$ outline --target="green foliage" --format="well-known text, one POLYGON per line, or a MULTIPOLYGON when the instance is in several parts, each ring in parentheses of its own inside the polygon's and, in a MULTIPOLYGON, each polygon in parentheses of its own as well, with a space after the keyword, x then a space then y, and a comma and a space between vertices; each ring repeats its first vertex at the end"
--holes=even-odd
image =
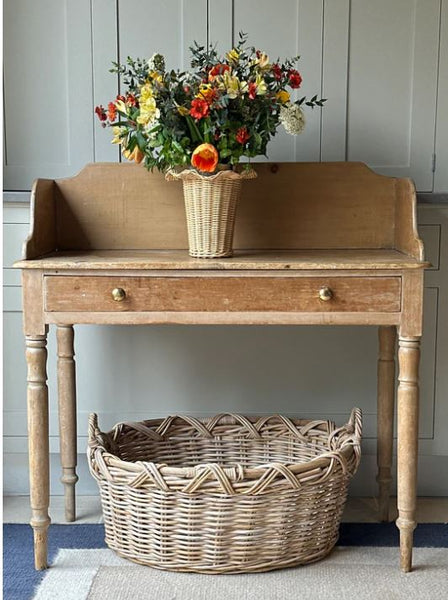
POLYGON ((108 110, 98 106, 96 111, 104 125, 114 127, 115 143, 120 143, 126 155, 137 150, 136 160, 144 159, 146 168, 164 170, 170 167, 190 165, 192 153, 202 143, 212 144, 219 153, 219 162, 237 165, 243 157, 250 158, 267 154, 268 145, 281 123, 288 119, 289 112, 301 115, 301 106, 322 107, 325 101, 315 95, 308 101, 306 96, 294 100, 292 91, 300 87, 301 77, 295 67, 300 56, 271 63, 267 55, 247 45, 247 34, 240 32, 237 45, 224 57, 219 56, 215 46, 204 47, 195 42, 191 48, 192 71, 166 71, 163 55, 154 55, 150 60, 128 57, 125 64, 114 63, 111 72, 117 73, 126 89, 125 94, 108 104, 108 110))

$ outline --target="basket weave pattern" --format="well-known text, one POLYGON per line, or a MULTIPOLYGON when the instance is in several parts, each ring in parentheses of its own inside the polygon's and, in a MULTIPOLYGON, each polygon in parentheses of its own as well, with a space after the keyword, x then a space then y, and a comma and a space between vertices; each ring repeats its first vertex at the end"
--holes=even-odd
POLYGON ((360 457, 361 417, 360 409, 353 409, 349 423, 338 429, 331 421, 302 421, 277 415, 259 418, 236 415, 220 415, 203 421, 190 417, 173 417, 136 423, 120 423, 109 433, 99 432, 96 415, 91 415, 89 425, 89 469, 99 484, 105 523, 107 545, 120 555, 139 563, 169 570, 209 573, 250 572, 264 571, 316 561, 329 553, 337 541, 339 525, 346 498, 348 483, 358 466, 360 457))
POLYGON ((240 173, 230 170, 222 170, 211 176, 202 175, 193 170, 184 170, 179 173, 168 171, 166 178, 170 180, 181 179, 183 184, 190 256, 197 258, 220 258, 233 256, 233 237, 236 211, 241 190, 242 180, 256 177, 255 171, 244 171, 240 173))

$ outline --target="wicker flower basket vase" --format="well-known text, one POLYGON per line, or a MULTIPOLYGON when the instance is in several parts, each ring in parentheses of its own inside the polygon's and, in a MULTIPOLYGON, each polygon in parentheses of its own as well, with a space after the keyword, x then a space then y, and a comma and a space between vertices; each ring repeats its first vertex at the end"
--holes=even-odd
POLYGON ((296 420, 277 415, 259 418, 236 415, 221 415, 205 420, 185 416, 116 425, 109 433, 100 433, 95 414, 90 416, 88 457, 90 470, 99 485, 103 509, 107 544, 120 555, 138 563, 168 570, 213 573, 259 572, 312 562, 327 555, 336 543, 349 480, 356 471, 360 460, 361 412, 355 408, 347 425, 337 428, 333 422, 296 420))
POLYGON ((236 211, 241 189, 242 179, 255 179, 256 173, 252 170, 245 170, 240 173, 230 170, 220 170, 212 175, 203 175, 192 169, 187 169, 180 172, 169 170, 166 175, 166 180, 181 180, 183 184, 190 256, 197 258, 221 258, 233 256, 233 237, 236 211))

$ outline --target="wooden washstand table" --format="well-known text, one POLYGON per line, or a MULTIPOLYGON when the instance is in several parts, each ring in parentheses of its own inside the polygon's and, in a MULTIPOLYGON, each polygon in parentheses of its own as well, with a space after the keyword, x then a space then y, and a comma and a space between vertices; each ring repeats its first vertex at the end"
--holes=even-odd
POLYGON ((137 165, 100 163, 87 166, 75 177, 56 181, 39 179, 34 184, 31 200, 31 232, 24 246, 23 259, 14 266, 22 269, 28 390, 30 486, 36 569, 46 569, 49 495, 48 393, 46 381, 47 333, 50 323, 57 326, 59 410, 62 474, 65 489, 67 521, 75 520, 76 446, 76 404, 73 324, 83 323, 102 324, 208 324, 379 325, 378 392, 378 471, 380 519, 387 521, 392 461, 396 329, 398 333, 398 502, 401 569, 411 571, 413 536, 415 526, 418 422, 418 372, 422 326, 424 251, 417 232, 415 188, 410 180, 378 176, 361 163, 257 164, 258 179, 244 184, 237 220, 234 258, 217 260, 191 259, 188 253, 181 185, 166 182, 160 173, 150 174, 137 165))

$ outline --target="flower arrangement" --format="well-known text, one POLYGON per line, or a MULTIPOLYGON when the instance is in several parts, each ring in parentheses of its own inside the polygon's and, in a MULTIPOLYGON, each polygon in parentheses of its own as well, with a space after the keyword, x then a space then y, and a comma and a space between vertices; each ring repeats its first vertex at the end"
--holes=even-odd
POLYGON ((146 168, 164 170, 177 167, 192 167, 202 173, 214 173, 219 164, 237 165, 243 157, 250 158, 260 155, 267 155, 267 146, 280 124, 292 135, 300 134, 305 124, 303 105, 311 107, 320 106, 326 101, 315 96, 308 100, 305 96, 293 101, 290 90, 300 89, 302 78, 295 66, 299 57, 271 63, 267 54, 254 48, 246 48, 247 35, 240 32, 238 44, 223 57, 218 56, 215 47, 206 48, 195 43, 190 49, 192 53, 192 72, 166 71, 164 56, 156 54, 149 60, 127 58, 126 64, 113 63, 111 71, 121 75, 127 91, 108 104, 107 109, 100 105, 94 109, 104 127, 112 127, 114 135, 112 143, 119 144, 125 157, 138 163, 143 161, 146 168))

